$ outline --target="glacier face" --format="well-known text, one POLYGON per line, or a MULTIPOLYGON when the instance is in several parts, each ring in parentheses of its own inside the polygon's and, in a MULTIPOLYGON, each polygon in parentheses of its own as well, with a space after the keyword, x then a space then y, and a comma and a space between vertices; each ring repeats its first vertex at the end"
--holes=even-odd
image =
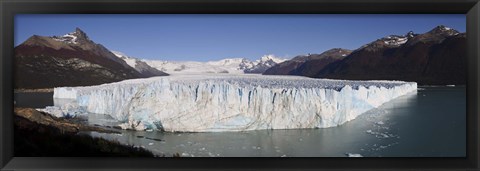
POLYGON ((171 131, 202 132, 227 131, 237 131, 265 129, 323 128, 337 126, 353 119, 365 112, 395 98, 417 90, 417 84, 413 82, 389 81, 358 81, 317 79, 295 76, 280 76, 217 74, 213 75, 179 75, 141 79, 126 80, 121 82, 85 87, 60 87, 54 89, 54 99, 70 99, 74 105, 68 103, 61 106, 68 106, 69 112, 73 106, 78 106, 78 110, 101 114, 107 114, 124 123, 120 126, 125 129, 133 129, 140 130, 149 129, 171 131))

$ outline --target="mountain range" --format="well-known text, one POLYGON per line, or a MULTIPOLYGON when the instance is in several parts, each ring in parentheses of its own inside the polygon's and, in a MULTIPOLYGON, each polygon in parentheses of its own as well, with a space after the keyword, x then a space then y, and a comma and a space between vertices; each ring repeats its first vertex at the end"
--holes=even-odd
POLYGON ((150 60, 142 60, 149 65, 159 70, 172 74, 204 73, 228 73, 235 74, 252 73, 256 73, 260 74, 264 72, 269 68, 273 66, 287 60, 276 57, 272 55, 265 55, 258 60, 252 61, 245 58, 229 58, 216 61, 201 62, 193 61, 172 61, 150 60))
POLYGON ((352 52, 351 50, 338 48, 334 48, 324 52, 320 54, 312 54, 296 56, 290 60, 285 61, 267 69, 263 74, 266 75, 297 75, 313 77, 318 72, 327 65, 333 62, 340 60, 344 58, 352 52))
POLYGON ((154 75, 158 76, 169 75, 160 71, 152 73, 148 72, 140 72, 126 63, 125 61, 118 57, 102 45, 92 41, 81 29, 77 28, 74 32, 61 36, 42 36, 34 35, 21 44, 15 47, 14 68, 14 88, 49 88, 63 86, 81 86, 94 85, 136 78, 144 78, 154 75))
POLYGON ((15 48, 14 69, 14 88, 48 88, 64 86, 84 86, 115 82, 127 79, 152 77, 153 76, 165 76, 170 74, 221 73, 241 74, 248 73, 261 73, 265 75, 296 75, 317 78, 343 79, 354 80, 392 80, 413 81, 423 85, 462 85, 466 84, 466 34, 441 25, 423 34, 416 34, 410 31, 404 35, 391 35, 373 41, 354 50, 334 48, 318 54, 299 55, 289 60, 276 57, 272 55, 266 55, 257 60, 253 61, 243 58, 229 58, 216 61, 201 62, 191 61, 177 61, 149 60, 132 57, 116 51, 112 51, 93 41, 78 27, 74 32, 59 36, 42 36, 34 35, 15 48))
POLYGON ((121 52, 115 51, 110 51, 119 58, 125 61, 129 66, 133 68, 138 72, 145 76, 150 77, 157 76, 161 76, 165 75, 165 73, 152 67, 143 61, 137 58, 129 56, 121 52))
POLYGON ((84 86, 115 82, 127 79, 142 78, 157 76, 166 76, 170 73, 175 74, 206 73, 262 73, 270 67, 286 60, 278 58, 272 55, 266 55, 255 61, 251 61, 245 58, 232 58, 215 61, 203 62, 188 61, 184 62, 174 61, 146 60, 129 56, 121 52, 116 51, 112 51, 100 44, 93 42, 82 29, 77 28, 74 32, 69 33, 62 36, 42 36, 36 35, 32 36, 15 48, 15 64, 14 69, 15 79, 14 83, 16 88, 48 88, 64 86, 84 86))
POLYGON ((354 80, 393 80, 412 81, 416 82, 420 85, 466 85, 466 34, 458 32, 457 30, 440 25, 425 33, 421 34, 416 34, 410 31, 404 35, 391 35, 378 39, 359 48, 353 51, 338 48, 329 50, 321 54, 316 54, 304 56, 298 56, 268 69, 262 74, 269 75, 298 75, 316 78, 343 79, 354 80))

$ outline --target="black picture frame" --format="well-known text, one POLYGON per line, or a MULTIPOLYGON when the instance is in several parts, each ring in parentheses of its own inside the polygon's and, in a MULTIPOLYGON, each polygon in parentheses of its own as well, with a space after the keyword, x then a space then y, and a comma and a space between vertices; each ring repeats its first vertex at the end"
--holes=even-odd
POLYGON ((0 123, 0 167, 4 170, 26 170, 30 169, 47 170, 81 170, 85 169, 120 170, 170 170, 174 169, 193 170, 211 170, 215 169, 224 170, 237 169, 241 170, 254 169, 281 170, 340 169, 348 170, 357 169, 422 169, 479 170, 479 160, 480 145, 478 129, 480 131, 478 113, 480 104, 478 100, 480 96, 479 85, 479 74, 480 54, 479 50, 480 34, 480 4, 478 0, 296 0, 201 0, 105 0, 46 0, 42 1, 24 0, 2 0, 0 4, 1 17, 0 48, 1 56, 0 61, 1 65, 0 74, 1 86, 0 97, 0 108, 1 112, 0 123), (14 157, 13 128, 13 89, 12 68, 14 52, 14 15, 19 14, 162 14, 244 14, 248 13, 255 14, 372 14, 465 14, 467 18, 468 63, 467 98, 467 156, 458 158, 394 158, 229 158, 84 158, 73 157, 65 158, 14 157))

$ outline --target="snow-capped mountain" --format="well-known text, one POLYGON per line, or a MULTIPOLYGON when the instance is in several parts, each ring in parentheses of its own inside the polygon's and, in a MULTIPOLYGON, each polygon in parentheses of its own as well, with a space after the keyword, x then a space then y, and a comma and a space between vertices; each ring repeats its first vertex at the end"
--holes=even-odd
POLYGON ((139 59, 132 57, 128 56, 125 54, 121 52, 115 51, 111 51, 114 55, 123 60, 130 66, 143 75, 148 76, 146 77, 156 76, 160 76, 169 75, 152 67, 143 61, 142 61, 139 59))
POLYGON ((360 47, 352 52, 346 49, 332 49, 321 54, 307 55, 302 55, 277 65, 267 70, 262 74, 269 75, 298 75, 316 78, 343 79, 354 80, 393 80, 414 81, 422 85, 461 85, 466 83, 466 70, 464 69, 466 65, 466 34, 440 24, 427 32, 418 34, 411 31, 403 35, 390 35, 382 37, 360 47))
POLYGON ((282 59, 270 54, 271 55, 265 55, 261 57, 262 58, 254 62, 252 67, 246 68, 244 70, 245 73, 262 73, 266 71, 268 69, 278 64, 287 60, 288 59, 282 59))
POLYGON ((206 73, 242 73, 242 71, 237 69, 235 66, 227 65, 217 65, 211 64, 208 62, 186 61, 172 61, 150 60, 145 60, 141 60, 145 62, 149 65, 157 69, 158 70, 171 74, 183 74, 206 73))
POLYGON ((249 73, 263 73, 267 69, 277 64, 286 60, 276 57, 272 55, 266 55, 255 61, 251 61, 245 58, 229 58, 216 61, 201 62, 191 61, 172 61, 150 60, 142 60, 149 65, 161 71, 171 74, 179 74, 202 73, 230 73, 234 74, 249 73))
POLYGON ((466 83, 466 70, 464 69, 467 64, 466 38, 466 34, 445 26, 440 25, 425 33, 415 34, 409 31, 406 35, 400 36, 391 35, 381 38, 356 50, 342 60, 338 62, 330 64, 311 77, 337 79, 362 80, 393 80, 414 81, 422 85, 461 85, 466 83))
POLYGON ((394 48, 399 47, 403 45, 411 46, 416 44, 420 42, 424 42, 424 43, 428 42, 441 43, 445 38, 453 36, 460 34, 457 30, 447 27, 443 25, 439 25, 434 28, 428 32, 421 34, 417 34, 411 31, 404 35, 390 35, 376 40, 370 43, 363 46, 356 50, 360 50, 364 49, 370 51, 375 51, 382 48, 394 48))
POLYGON ((33 35, 24 42, 15 48, 15 63, 14 67, 15 79, 15 88, 48 88, 62 86, 80 86, 95 85, 135 78, 144 78, 149 76, 143 74, 134 69, 123 60, 119 58, 102 45, 94 42, 81 29, 76 28, 74 32, 69 33, 62 36, 45 36, 33 35))
POLYGON ((403 35, 391 35, 384 37, 383 37, 365 45, 364 45, 355 51, 364 49, 370 51, 374 51, 381 48, 393 48, 401 46, 405 44, 411 39, 418 35, 419 34, 415 34, 413 31, 409 31, 407 34, 403 35))
MULTIPOLYGON (((73 33, 69 33, 62 36, 52 36, 52 38, 56 41, 64 42, 68 44, 78 44, 77 40, 78 36, 77 38, 77 32, 71 32, 73 33)), ((87 38, 88 40, 88 37, 84 37, 87 38)))
POLYGON ((412 46, 416 44, 421 42, 424 43, 440 43, 447 38, 457 36, 461 33, 454 29, 447 27, 443 25, 439 25, 428 32, 421 34, 415 36, 411 38, 407 44, 408 46, 412 46))

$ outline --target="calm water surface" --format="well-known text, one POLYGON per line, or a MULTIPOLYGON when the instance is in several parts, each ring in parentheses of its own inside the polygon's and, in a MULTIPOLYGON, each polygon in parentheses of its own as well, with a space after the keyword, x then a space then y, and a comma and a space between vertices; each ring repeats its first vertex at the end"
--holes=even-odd
POLYGON ((113 134, 91 133, 91 135, 117 140, 123 143, 145 147, 153 152, 171 154, 178 153, 184 156, 225 156, 232 157, 241 156, 264 157, 280 156, 295 157, 344 157, 348 153, 358 154, 369 157, 423 157, 466 156, 466 98, 465 87, 422 87, 418 92, 403 96, 372 110, 345 124, 334 128, 315 129, 279 130, 265 130, 241 132, 206 133, 170 133, 125 131, 121 134, 113 134))
MULTIPOLYGON (((164 154, 168 156, 177 153, 183 156, 207 157, 212 156, 233 157, 345 157, 347 153, 358 154, 367 157, 458 157, 466 156, 466 87, 420 87, 417 93, 412 93, 398 98, 366 113, 353 120, 338 127, 319 129, 273 130, 266 130, 239 132, 201 133, 175 133, 136 131, 121 131, 123 134, 108 134, 93 132, 86 133, 93 136, 102 137, 126 144, 144 147, 158 154, 164 154)), ((106 115, 89 115, 89 124, 116 124, 106 115)))
POLYGON ((35 92, 31 92, 25 93, 27 92, 24 92, 20 93, 14 93, 14 97, 15 105, 18 107, 38 108, 43 108, 46 106, 51 106, 54 104, 53 97, 53 93, 35 92))

